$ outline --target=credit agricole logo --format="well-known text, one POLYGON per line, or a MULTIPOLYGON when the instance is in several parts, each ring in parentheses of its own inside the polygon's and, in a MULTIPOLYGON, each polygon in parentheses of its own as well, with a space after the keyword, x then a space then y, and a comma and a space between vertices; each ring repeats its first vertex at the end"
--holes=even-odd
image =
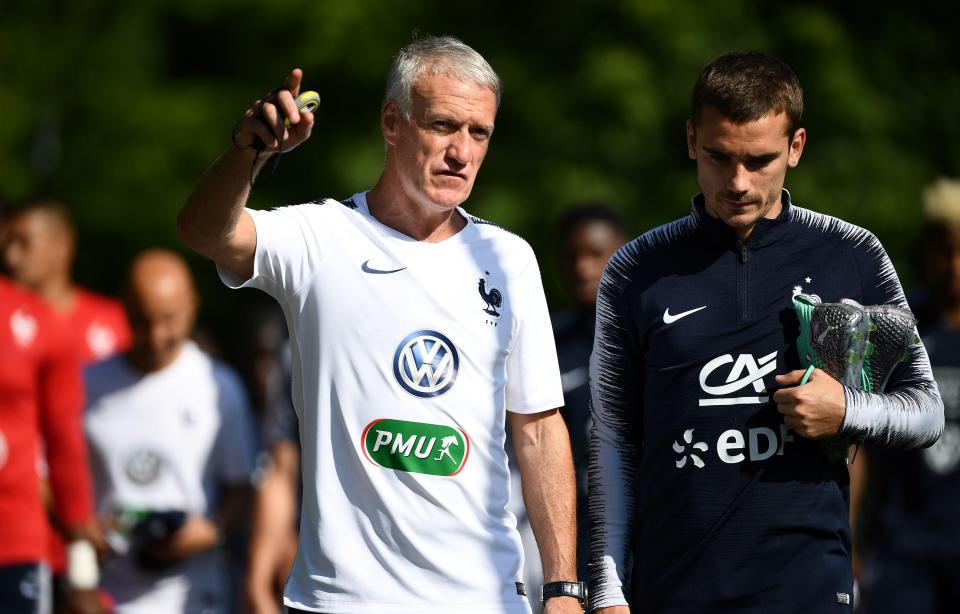
POLYGON ((461 471, 469 455, 469 439, 464 431, 449 426, 391 419, 378 419, 367 425, 363 431, 361 444, 364 454, 369 461, 384 468, 408 472, 440 476, 453 476, 461 471))

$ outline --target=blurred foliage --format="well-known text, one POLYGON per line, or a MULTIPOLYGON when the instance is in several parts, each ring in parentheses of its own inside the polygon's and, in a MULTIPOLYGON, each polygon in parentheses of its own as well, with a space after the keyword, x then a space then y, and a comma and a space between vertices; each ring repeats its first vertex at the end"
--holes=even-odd
MULTIPOLYGON (((551 304, 562 307, 564 296, 554 265, 554 222, 566 207, 581 199, 606 199, 620 209, 638 232, 683 215, 697 189, 693 165, 686 157, 683 129, 693 83, 703 64, 729 48, 754 48, 782 57, 796 70, 805 89, 809 138, 803 161, 786 179, 796 202, 870 228, 882 239, 909 284, 919 226, 919 191, 938 175, 960 175, 960 43, 960 11, 943 2, 882 3, 661 0, 583 1, 567 7, 546 3, 335 0, 196 0, 120 2, 97 0, 6 0, 0 27, 0 195, 9 200, 38 192, 59 194, 71 202, 82 235, 76 275, 82 282, 105 291, 116 291, 130 255, 148 245, 177 246, 172 220, 195 180, 226 145, 238 115, 261 93, 279 84, 294 65, 304 68, 306 84, 324 97, 313 140, 282 160, 277 174, 255 192, 251 205, 259 207, 349 194, 373 185, 384 155, 376 118, 391 54, 417 34, 456 34, 484 54, 503 77, 505 93, 493 145, 467 208, 528 238, 540 255, 551 304)), ((231 298, 217 287, 213 268, 193 259, 211 318, 229 310, 231 298)))

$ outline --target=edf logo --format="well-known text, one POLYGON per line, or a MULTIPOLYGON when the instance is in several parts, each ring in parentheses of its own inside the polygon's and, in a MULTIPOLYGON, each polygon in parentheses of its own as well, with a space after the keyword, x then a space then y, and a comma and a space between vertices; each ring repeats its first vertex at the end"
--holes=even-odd
POLYGON ((699 406, 735 405, 744 404, 762 404, 770 400, 762 379, 775 370, 777 352, 775 351, 756 360, 752 354, 740 354, 735 360, 732 354, 726 354, 713 359, 703 366, 699 375, 699 382, 703 391, 713 397, 699 399, 699 406), (715 371, 728 364, 732 364, 723 384, 718 385, 708 383, 715 371), (752 386, 754 393, 765 393, 749 396, 727 396, 752 386))
MULTIPOLYGON (((728 429, 720 434, 713 446, 719 460, 726 464, 738 464, 748 460, 752 462, 764 461, 776 455, 782 456, 787 443, 795 440, 787 425, 779 424, 779 434, 771 428, 763 427, 750 428, 745 432, 735 429, 728 429)), ((709 444, 699 441, 694 444, 694 429, 685 429, 681 440, 675 440, 672 447, 677 456, 675 464, 678 469, 685 467, 688 455, 697 469, 703 468, 707 464, 702 458, 705 454, 697 454, 696 451, 706 453, 710 448, 709 444), (687 448, 692 442, 691 451, 687 448)))
POLYGON ((441 395, 448 391, 455 382, 459 366, 459 358, 455 347, 449 339, 439 332, 428 330, 418 330, 406 336, 399 344, 394 355, 393 368, 397 381, 406 391, 415 396, 423 398, 429 398, 441 395))

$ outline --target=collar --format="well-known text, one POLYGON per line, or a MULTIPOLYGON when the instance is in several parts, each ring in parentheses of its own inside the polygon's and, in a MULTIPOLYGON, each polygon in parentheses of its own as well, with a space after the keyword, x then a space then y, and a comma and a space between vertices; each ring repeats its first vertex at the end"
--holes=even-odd
MULTIPOLYGON (((787 235, 789 226, 788 222, 793 218, 793 207, 789 190, 782 189, 781 200, 782 210, 776 218, 771 219, 763 218, 758 221, 746 243, 746 247, 751 250, 756 250, 777 242, 787 235)), ((704 235, 710 241, 716 244, 729 249, 739 249, 740 242, 733 230, 721 221, 709 215, 705 209, 705 201, 703 193, 699 193, 691 199, 691 216, 698 231, 704 235)))

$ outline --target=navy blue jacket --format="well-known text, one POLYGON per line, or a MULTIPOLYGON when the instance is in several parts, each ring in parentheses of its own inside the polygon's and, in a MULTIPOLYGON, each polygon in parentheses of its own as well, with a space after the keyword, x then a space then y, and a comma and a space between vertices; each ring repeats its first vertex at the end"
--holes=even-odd
MULTIPOLYGON (((794 293, 816 294, 826 303, 849 297, 863 304, 907 304, 895 272, 879 241, 871 233, 837 219, 794 206, 784 190, 782 213, 775 219, 761 219, 744 245, 725 224, 705 214, 702 194, 694 198, 691 215, 640 236, 620 250, 607 265, 598 298, 596 339, 590 368, 594 422, 590 475, 592 608, 629 602, 634 612, 784 612, 849 611, 852 592, 847 467, 829 460, 820 442, 804 439, 787 429, 772 400, 775 376, 800 367, 795 342, 800 327, 791 302, 794 293)), ((899 366, 882 395, 845 389, 847 408, 842 433, 893 447, 915 447, 933 444, 943 427, 943 410, 922 344, 916 345, 908 362, 899 366)))

